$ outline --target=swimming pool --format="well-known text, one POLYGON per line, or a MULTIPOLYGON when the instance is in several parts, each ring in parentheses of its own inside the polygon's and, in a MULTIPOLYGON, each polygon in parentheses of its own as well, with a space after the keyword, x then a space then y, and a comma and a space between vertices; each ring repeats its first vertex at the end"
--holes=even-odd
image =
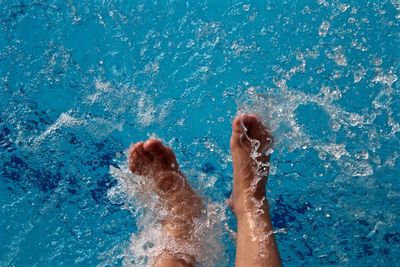
POLYGON ((257 112, 273 131, 276 141, 268 192, 279 246, 284 264, 290 266, 353 265, 397 266, 400 252, 400 165, 399 158, 400 132, 399 84, 400 50, 400 2, 396 0, 364 1, 308 0, 278 1, 37 1, 1 0, 0 67, 1 104, 0 133, 0 266, 113 266, 146 263, 146 243, 152 237, 142 219, 144 208, 129 198, 121 185, 126 150, 131 142, 157 136, 174 148, 181 166, 194 186, 199 189, 214 209, 213 225, 217 240, 211 240, 214 251, 205 264, 216 266, 233 266, 234 246, 229 229, 234 229, 234 219, 223 203, 231 190, 232 171, 229 150, 230 122, 238 112, 257 112))

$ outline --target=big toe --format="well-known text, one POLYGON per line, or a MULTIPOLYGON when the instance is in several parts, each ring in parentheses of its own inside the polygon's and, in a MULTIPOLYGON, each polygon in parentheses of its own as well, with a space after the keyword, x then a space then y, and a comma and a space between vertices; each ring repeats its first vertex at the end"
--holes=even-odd
POLYGON ((251 138, 254 138, 254 132, 256 132, 260 127, 259 125, 261 124, 256 114, 243 114, 238 116, 233 120, 232 126, 231 145, 232 150, 233 149, 243 147, 244 144, 247 148, 247 146, 246 142, 249 140, 246 140, 246 135, 251 138))
POLYGON ((163 145, 161 141, 157 139, 150 139, 145 142, 143 146, 144 150, 150 154, 154 159, 157 163, 161 164, 161 166, 164 171, 167 170, 177 170, 178 168, 175 155, 172 150, 172 149, 164 145, 163 145))

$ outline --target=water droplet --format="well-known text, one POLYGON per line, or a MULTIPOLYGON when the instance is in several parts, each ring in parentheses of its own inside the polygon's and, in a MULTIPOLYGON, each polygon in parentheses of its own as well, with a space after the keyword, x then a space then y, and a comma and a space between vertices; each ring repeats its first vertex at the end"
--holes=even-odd
POLYGON ((333 51, 332 58, 335 62, 337 65, 342 66, 347 66, 347 59, 344 53, 344 48, 341 46, 339 46, 333 49, 333 51))
POLYGON ((318 34, 323 37, 325 37, 327 34, 330 27, 330 23, 327 21, 323 21, 320 26, 319 29, 318 34))

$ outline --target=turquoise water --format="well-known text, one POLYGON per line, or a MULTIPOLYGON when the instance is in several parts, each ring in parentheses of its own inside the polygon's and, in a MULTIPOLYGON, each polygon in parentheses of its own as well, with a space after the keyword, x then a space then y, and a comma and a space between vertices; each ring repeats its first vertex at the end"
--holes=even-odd
POLYGON ((396 0, 364 1, 299 0, 287 1, 28 1, 0 1, 0 166, 0 266, 112 266, 145 264, 157 232, 149 221, 148 206, 137 202, 140 193, 131 185, 124 185, 125 152, 131 143, 156 135, 174 149, 183 170, 194 185, 205 197, 213 236, 206 236, 203 266, 233 266, 234 242, 231 232, 235 226, 233 215, 223 204, 231 189, 232 172, 229 150, 230 122, 238 112, 257 112, 271 128, 276 140, 268 191, 276 235, 284 264, 288 266, 366 266, 399 266, 400 242, 400 162, 399 158, 400 132, 400 60, 400 2, 396 0))

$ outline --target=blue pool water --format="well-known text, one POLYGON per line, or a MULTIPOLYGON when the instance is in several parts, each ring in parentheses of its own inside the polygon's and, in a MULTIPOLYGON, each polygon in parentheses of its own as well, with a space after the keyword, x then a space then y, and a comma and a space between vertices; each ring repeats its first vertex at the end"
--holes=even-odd
POLYGON ((229 151, 230 122, 239 112, 257 112, 273 131, 276 141, 268 192, 277 239, 284 264, 288 266, 399 266, 400 244, 400 81, 400 0, 359 1, 353 0, 179 1, 76 1, 38 1, 2 0, 0 6, 0 266, 113 266, 145 264, 151 251, 147 248, 156 235, 145 215, 146 207, 136 201, 134 188, 123 186, 125 152, 131 143, 157 135, 175 150, 183 171, 207 200, 214 236, 205 238, 211 251, 204 254, 204 266, 233 266, 234 242, 230 231, 236 228, 233 216, 223 203, 231 190, 232 170, 229 151))

